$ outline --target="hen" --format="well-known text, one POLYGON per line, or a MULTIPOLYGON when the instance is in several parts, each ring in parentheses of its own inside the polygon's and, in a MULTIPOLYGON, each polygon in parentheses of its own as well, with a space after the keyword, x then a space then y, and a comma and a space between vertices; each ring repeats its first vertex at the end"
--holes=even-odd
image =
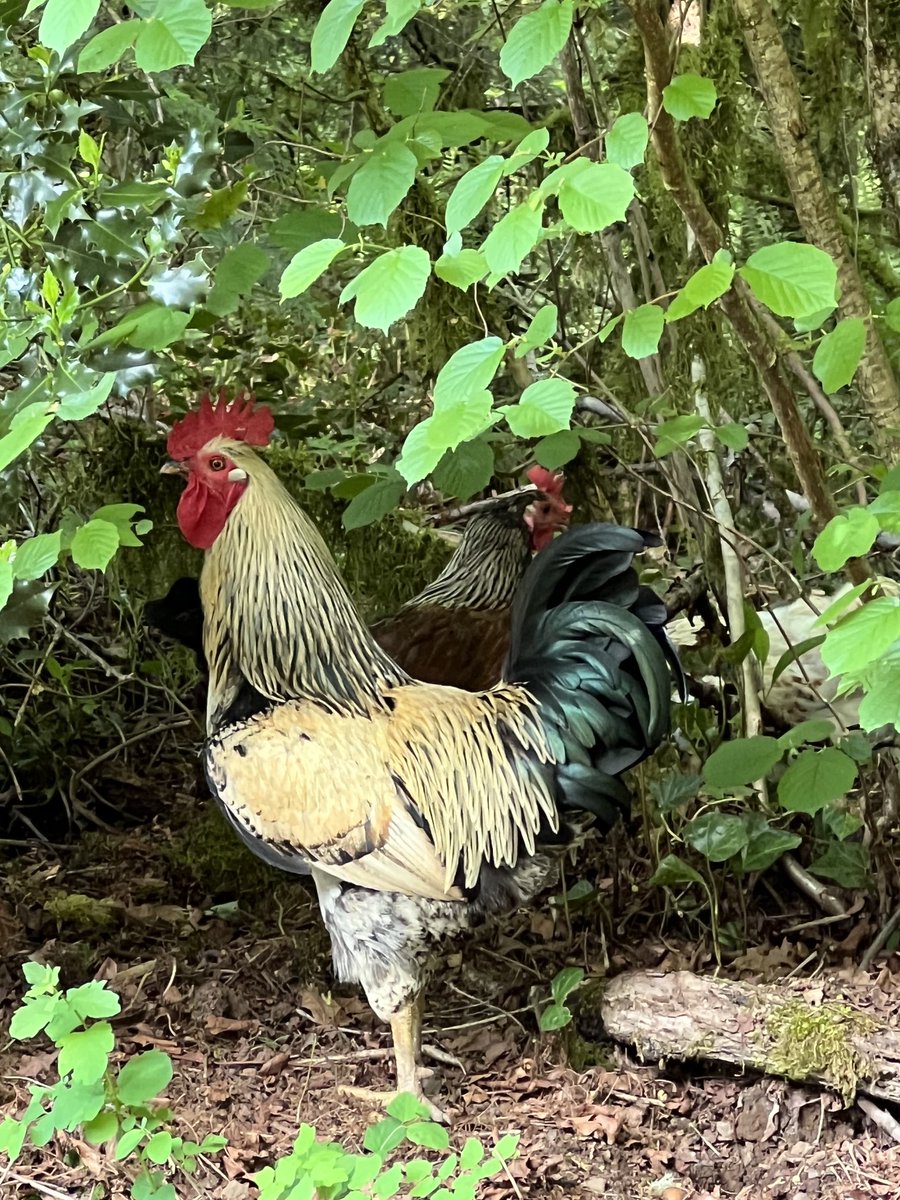
POLYGON ((204 399, 200 409, 176 424, 169 436, 170 471, 187 477, 177 517, 187 540, 207 552, 200 583, 209 683, 204 759, 209 785, 236 831, 257 855, 288 871, 313 875, 339 978, 361 984, 374 1011, 392 1027, 399 1089, 423 1097, 420 1068, 424 966, 437 940, 530 900, 554 875, 554 856, 590 816, 606 829, 629 798, 618 776, 650 754, 669 731, 670 671, 678 674, 677 659, 665 635, 666 609, 652 592, 640 585, 631 560, 653 537, 613 525, 591 525, 568 531, 532 561, 514 599, 510 645, 501 683, 476 694, 412 680, 379 646, 361 619, 322 538, 270 468, 250 448, 265 443, 274 424, 269 410, 204 399))

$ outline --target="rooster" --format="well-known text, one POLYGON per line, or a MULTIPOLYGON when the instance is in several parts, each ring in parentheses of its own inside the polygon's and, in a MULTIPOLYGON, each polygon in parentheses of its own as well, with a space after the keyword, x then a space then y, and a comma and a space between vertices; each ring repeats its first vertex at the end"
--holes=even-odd
MULTIPOLYGON (((470 518, 459 543, 440 576, 393 614, 371 626, 375 639, 408 674, 425 682, 440 683, 475 691, 489 688, 499 679, 509 640, 510 604, 533 551, 542 550, 568 523, 571 508, 562 497, 563 474, 532 466, 527 475, 540 492, 523 491, 481 502, 481 509, 470 518)), ((198 580, 186 577, 176 580, 165 597, 145 603, 144 615, 148 625, 192 650, 204 671, 203 622, 198 580)))
POLYGON ((209 786, 241 839, 264 860, 290 872, 313 875, 339 979, 361 984, 373 1009, 392 1029, 398 1091, 423 1097, 421 1067, 422 989, 426 964, 436 941, 529 901, 554 876, 554 858, 590 817, 608 829, 629 797, 618 776, 648 756, 669 731, 670 671, 678 675, 677 658, 665 634, 666 608, 637 578, 632 559, 654 537, 613 525, 589 525, 566 532, 530 563, 513 603, 509 649, 501 683, 478 694, 414 680, 384 652, 362 620, 318 531, 253 447, 266 444, 274 422, 268 409, 204 397, 199 409, 176 423, 169 435, 167 472, 184 474, 188 484, 177 505, 179 526, 190 543, 206 551, 200 585, 209 680, 204 761, 209 786))

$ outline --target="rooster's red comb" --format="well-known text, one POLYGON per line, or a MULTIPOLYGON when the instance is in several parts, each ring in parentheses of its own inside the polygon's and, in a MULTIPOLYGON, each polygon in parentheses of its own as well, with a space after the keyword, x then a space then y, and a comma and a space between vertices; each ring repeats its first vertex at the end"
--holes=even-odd
POLYGON ((536 464, 527 471, 527 479, 547 496, 561 495, 564 479, 563 473, 559 471, 550 471, 536 464))
POLYGON ((259 446, 267 445, 274 428, 274 416, 267 406, 255 407, 255 398, 239 390, 230 402, 224 388, 214 405, 208 392, 201 394, 199 409, 189 413, 173 425, 167 440, 167 451, 174 461, 183 461, 190 458, 214 437, 221 436, 259 446))

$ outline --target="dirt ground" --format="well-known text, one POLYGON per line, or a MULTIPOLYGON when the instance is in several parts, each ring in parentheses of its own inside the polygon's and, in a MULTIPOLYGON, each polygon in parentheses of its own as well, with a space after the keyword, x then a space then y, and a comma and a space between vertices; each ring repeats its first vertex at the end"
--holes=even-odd
MULTIPOLYGON (((61 966, 68 986, 96 976, 108 980, 122 998, 123 1013, 113 1021, 122 1056, 155 1046, 172 1055, 176 1072, 167 1094, 183 1136, 226 1135, 226 1152, 204 1162, 198 1177, 176 1179, 180 1197, 249 1200, 257 1193, 248 1176, 289 1149, 301 1121, 316 1124, 319 1135, 358 1150, 370 1112, 336 1091, 336 1083, 390 1086, 387 1036, 358 995, 332 985, 326 938, 305 885, 270 874, 242 853, 193 778, 182 778, 164 812, 155 812, 151 779, 113 781, 145 797, 148 812, 127 830, 91 833, 69 846, 21 849, 5 864, 6 890, 0 904, 0 1030, 4 1030, 23 989, 21 963, 32 956, 61 966)), ((721 1069, 638 1063, 627 1049, 605 1042, 590 987, 573 997, 575 1026, 557 1035, 538 1035, 537 1016, 555 972, 566 964, 586 966, 590 980, 634 966, 715 968, 707 947, 653 918, 622 911, 621 883, 599 874, 594 880, 600 899, 566 919, 549 903, 447 949, 428 996, 426 1039, 463 1066, 436 1065, 444 1098, 452 1112, 454 1144, 475 1133, 488 1144, 510 1130, 523 1136, 508 1176, 485 1185, 484 1197, 607 1200, 845 1200, 900 1196, 900 1145, 861 1111, 824 1092, 721 1069)), ((854 975, 855 960, 876 931, 865 920, 787 933, 783 930, 821 916, 797 901, 763 929, 763 936, 725 964, 730 976, 758 980, 839 973, 887 1014, 900 1010, 900 961, 879 959, 870 978, 854 975)), ((0 1161, 0 1196, 125 1200, 130 1181, 107 1147, 92 1148, 74 1136, 25 1153, 12 1167, 0 1161)), ((29 1081, 53 1078, 46 1039, 20 1044, 0 1033, 0 1111, 15 1115, 24 1109, 29 1081)))

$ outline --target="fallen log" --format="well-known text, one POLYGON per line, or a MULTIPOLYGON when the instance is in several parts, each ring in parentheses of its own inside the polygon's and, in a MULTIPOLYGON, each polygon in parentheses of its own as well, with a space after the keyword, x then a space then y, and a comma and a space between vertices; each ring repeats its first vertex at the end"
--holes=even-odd
POLYGON ((804 998, 812 989, 801 980, 773 986, 702 977, 686 971, 671 972, 635 971, 612 978, 601 1000, 601 1017, 612 1038, 634 1045, 644 1060, 699 1059, 718 1061, 800 1082, 820 1084, 839 1093, 848 1105, 858 1092, 900 1104, 900 1031, 844 997, 834 999, 804 998))

